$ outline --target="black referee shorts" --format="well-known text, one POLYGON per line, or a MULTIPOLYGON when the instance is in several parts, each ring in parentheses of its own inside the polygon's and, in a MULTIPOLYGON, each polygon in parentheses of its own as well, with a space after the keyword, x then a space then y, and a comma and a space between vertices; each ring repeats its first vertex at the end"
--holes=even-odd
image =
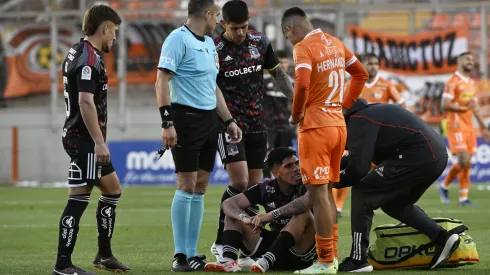
POLYGON ((447 166, 448 158, 440 158, 442 159, 427 162, 423 164, 414 164, 413 162, 405 160, 387 160, 382 162, 365 177, 363 178, 362 182, 354 187, 358 191, 362 192, 365 203, 370 205, 374 209, 389 205, 393 203, 397 205, 408 205, 415 204, 425 192, 441 175, 447 166))
POLYGON ((215 109, 211 110, 201 110, 188 106, 177 104, 172 104, 173 119, 174 125, 177 135, 177 145, 172 149, 172 153, 176 169, 175 173, 182 172, 194 172, 200 169, 205 171, 212 172, 214 167, 216 155, 218 138, 219 126, 218 116, 215 109))

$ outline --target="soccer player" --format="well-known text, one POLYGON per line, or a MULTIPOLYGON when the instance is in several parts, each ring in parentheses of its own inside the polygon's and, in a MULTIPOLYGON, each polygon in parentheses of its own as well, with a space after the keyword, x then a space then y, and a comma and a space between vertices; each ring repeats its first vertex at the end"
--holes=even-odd
POLYGON ((156 91, 157 99, 162 121, 162 138, 165 148, 171 148, 176 168, 177 178, 177 187, 171 207, 171 215, 175 250, 172 271, 182 272, 202 270, 205 264, 203 255, 197 256, 197 245, 203 216, 204 194, 214 165, 218 141, 219 121, 218 116, 223 119, 230 146, 240 142, 242 134, 227 107, 220 89, 216 87, 216 78, 219 68, 218 57, 213 39, 208 36, 215 28, 221 9, 214 0, 190 0, 188 6, 188 20, 183 26, 173 31, 163 43, 157 74, 156 91))
POLYGON ((206 271, 213 272, 239 272, 242 268, 237 262, 239 248, 250 257, 259 259, 251 266, 251 272, 264 273, 269 269, 278 270, 292 270, 304 268, 310 265, 316 257, 313 219, 311 211, 293 216, 281 216, 275 214, 275 209, 287 204, 305 193, 307 189, 302 185, 298 158, 295 151, 289 148, 280 147, 272 150, 267 158, 267 164, 271 169, 276 179, 266 181, 255 185, 246 191, 223 202, 223 207, 225 214, 225 228, 223 234, 223 261, 206 264, 206 271), (267 213, 259 216, 251 217, 244 211, 249 207, 256 204, 262 205, 267 213), (262 229, 265 223, 269 223, 270 230, 262 229))
POLYGON ((452 155, 456 155, 458 160, 450 169, 445 179, 440 186, 440 191, 441 199, 444 204, 449 204, 449 197, 448 190, 451 184, 458 175, 459 177, 459 205, 464 206, 471 206, 472 204, 468 198, 468 194, 470 186, 470 178, 471 158, 477 149, 477 143, 475 131, 473 124, 473 116, 475 116, 485 140, 490 139, 490 133, 487 128, 479 111, 476 95, 476 85, 469 75, 472 71, 474 67, 474 59, 472 53, 466 52, 458 55, 458 69, 450 79, 446 83, 442 101, 442 109, 447 112, 447 117, 446 128, 449 146, 452 155))
MULTIPOLYGON (((238 144, 230 144, 228 135, 224 132, 219 135, 219 152, 230 178, 230 184, 223 194, 221 202, 244 191, 253 184, 260 182, 264 166, 264 161, 267 151, 267 134, 264 119, 263 99, 264 95, 263 82, 263 70, 266 69, 276 82, 279 91, 292 99, 293 89, 288 76, 282 69, 272 47, 267 37, 260 33, 248 31, 249 21, 250 16, 245 1, 229 1, 222 7, 223 17, 221 23, 226 31, 214 39, 218 53, 220 66, 217 83, 223 94, 228 107, 244 133, 242 142, 238 144)), ((220 260, 222 252, 221 240, 224 223, 224 214, 221 209, 220 213, 217 237, 211 248, 212 253, 220 260)), ((258 207, 252 206, 248 211, 249 215, 258 214, 258 207)))
POLYGON ((338 182, 340 178, 340 162, 345 148, 346 136, 346 129, 342 111, 351 107, 361 92, 368 75, 362 65, 352 53, 340 40, 317 29, 313 28, 304 11, 299 8, 295 7, 286 10, 282 18, 282 30, 288 40, 295 46, 293 51, 296 77, 291 123, 299 125, 298 141, 299 155, 303 183, 307 185, 313 204, 316 234, 316 246, 319 260, 310 267, 299 272, 309 274, 337 274, 337 258, 336 245, 338 238, 338 226, 336 220, 336 209, 331 190, 330 182, 338 182), (344 93, 344 82, 346 69, 352 77, 350 88, 344 93))
MULTIPOLYGON (((294 136, 294 129, 289 122, 289 118, 291 115, 291 103, 284 93, 278 90, 274 80, 270 74, 264 72, 264 113, 265 111, 264 119, 267 130, 267 134, 268 142, 267 146, 269 151, 278 147, 292 147, 292 140, 294 136)), ((285 72, 289 71, 290 61, 286 51, 276 51, 276 54, 279 60, 281 68, 285 72)), ((263 171, 263 177, 268 180, 271 176, 271 171, 266 166, 263 171)), ((295 81, 291 78, 289 78, 292 84, 295 81)))
MULTIPOLYGON (((359 97, 365 99, 369 104, 376 103, 382 103, 387 104, 391 101, 403 108, 406 108, 406 104, 404 99, 396 88, 394 84, 388 80, 380 77, 378 73, 379 69, 379 58, 375 54, 371 53, 367 53, 361 56, 361 60, 362 64, 368 73, 369 77, 365 84, 361 94, 359 97)), ((350 84, 350 81, 347 81, 345 90, 347 90, 350 84)))
MULTIPOLYGON (((365 84, 361 94, 359 97, 364 99, 369 103, 383 103, 388 104, 390 100, 403 108, 407 108, 404 99, 400 94, 394 85, 390 81, 380 77, 378 73, 379 69, 379 59, 374 53, 367 53, 361 56, 361 62, 368 73, 369 77, 365 84)), ((342 210, 349 188, 343 189, 334 189, 332 190, 337 209, 337 214, 340 218, 342 215, 342 210)), ((348 90, 350 85, 350 80, 346 84, 345 90, 348 90)))
POLYGON ((82 27, 85 37, 76 44, 72 46, 63 62, 62 68, 66 109, 66 117, 63 129, 62 139, 63 147, 71 159, 68 173, 69 195, 68 201, 59 223, 59 236, 57 260, 52 275, 94 275, 72 264, 71 258, 77 239, 81 217, 88 204, 93 186, 97 186, 102 193, 97 206, 96 215, 99 249, 93 263, 98 268, 119 272, 130 270, 113 256, 111 248, 111 239, 114 231, 116 214, 115 210, 122 192, 120 183, 110 159, 110 153, 106 144, 107 116, 107 85, 108 81, 102 52, 108 53, 113 45, 116 38, 116 31, 121 23, 121 19, 115 11, 106 5, 94 5, 85 14, 82 27))

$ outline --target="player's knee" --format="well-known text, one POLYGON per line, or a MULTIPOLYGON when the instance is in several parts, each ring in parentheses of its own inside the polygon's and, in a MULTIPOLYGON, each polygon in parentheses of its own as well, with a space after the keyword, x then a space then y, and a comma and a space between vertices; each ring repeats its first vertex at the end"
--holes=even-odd
POLYGON ((246 191, 249 184, 248 181, 244 181, 243 180, 239 181, 231 181, 230 184, 232 187, 241 192, 242 192, 246 191))

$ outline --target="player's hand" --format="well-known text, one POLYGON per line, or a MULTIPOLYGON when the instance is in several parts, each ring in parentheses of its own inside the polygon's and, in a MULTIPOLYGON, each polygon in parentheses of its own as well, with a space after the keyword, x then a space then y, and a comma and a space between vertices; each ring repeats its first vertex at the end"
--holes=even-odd
POLYGON ((482 135, 484 139, 485 142, 489 142, 490 140, 490 131, 487 129, 483 129, 482 131, 482 135))
POLYGON ((98 143, 96 143, 94 148, 96 160, 97 163, 104 164, 108 163, 110 160, 110 153, 105 143, 96 144, 98 143))
POLYGON ((256 226, 257 227, 262 227, 266 224, 271 222, 273 219, 271 212, 264 214, 259 214, 253 217, 252 218, 252 224, 256 226))
POLYGON ((304 113, 303 113, 298 117, 296 117, 292 115, 289 120, 290 124, 294 125, 298 124, 302 119, 303 121, 304 115, 304 113))
POLYGON ((237 144, 241 141, 242 137, 242 132, 241 130, 235 122, 231 122, 228 126, 227 131, 231 139, 230 142, 232 144, 237 144))
POLYGON ((163 144, 166 149, 169 149, 177 144, 177 136, 175 128, 173 126, 166 129, 162 128, 162 140, 163 144))

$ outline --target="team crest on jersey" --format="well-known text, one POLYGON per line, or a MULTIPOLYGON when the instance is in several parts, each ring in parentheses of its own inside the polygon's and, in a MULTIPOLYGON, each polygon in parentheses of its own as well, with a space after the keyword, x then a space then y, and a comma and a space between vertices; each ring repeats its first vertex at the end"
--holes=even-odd
POLYGON ((383 92, 381 91, 376 91, 374 94, 375 98, 378 100, 380 100, 382 98, 383 92))
POLYGON ((260 54, 257 48, 249 48, 250 56, 253 60, 254 59, 260 58, 260 54))

